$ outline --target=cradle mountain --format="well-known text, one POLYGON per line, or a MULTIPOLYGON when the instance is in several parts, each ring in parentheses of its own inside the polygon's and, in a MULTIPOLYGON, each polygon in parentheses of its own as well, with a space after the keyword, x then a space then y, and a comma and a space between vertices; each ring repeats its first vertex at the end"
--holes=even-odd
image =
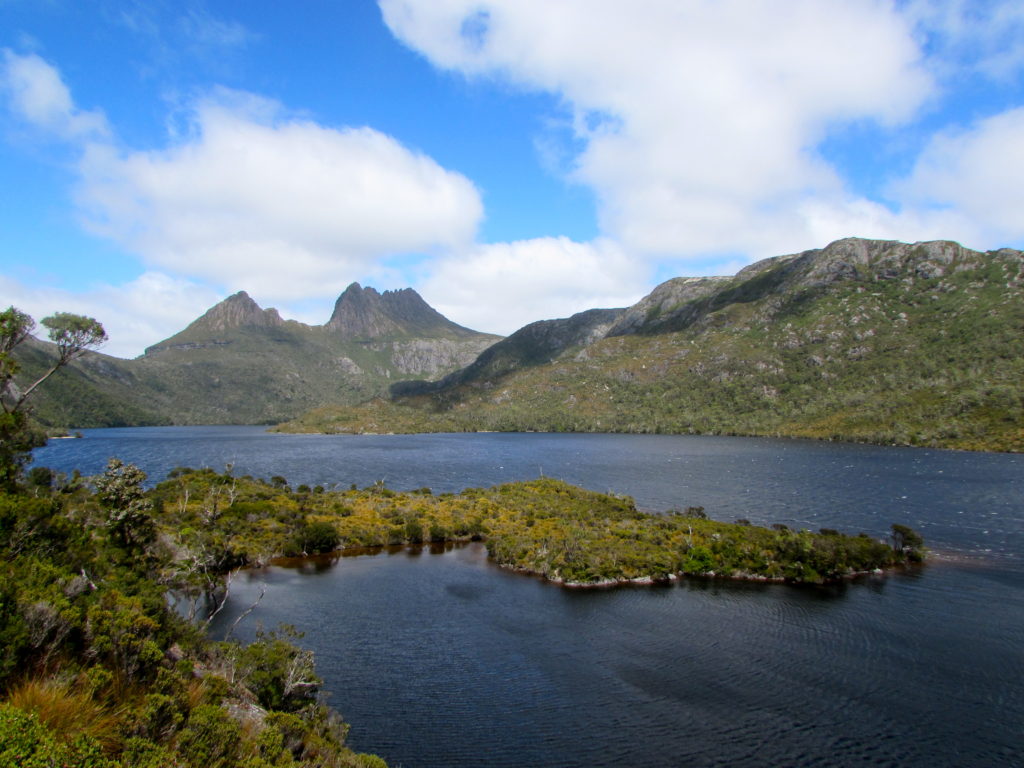
MULTIPOLYGON (((379 292, 354 282, 340 295, 329 320, 319 327, 282 319, 276 309, 263 309, 243 291, 226 298, 177 334, 146 349, 143 355, 130 361, 90 352, 62 373, 37 400, 36 417, 45 424, 78 427, 164 424, 273 424, 325 403, 353 404, 386 392, 391 381, 420 377, 436 378, 467 364, 500 337, 473 331, 451 322, 432 308, 412 289, 379 292)), ((26 380, 52 356, 52 345, 36 340, 21 354, 26 380)))

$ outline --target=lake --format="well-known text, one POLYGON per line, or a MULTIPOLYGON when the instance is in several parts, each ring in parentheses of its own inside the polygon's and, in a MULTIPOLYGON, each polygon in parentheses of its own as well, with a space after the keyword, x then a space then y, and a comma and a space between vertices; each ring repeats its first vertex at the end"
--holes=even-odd
POLYGON ((99 472, 112 454, 139 465, 158 481, 174 466, 232 466, 235 474, 284 475, 292 484, 369 485, 381 479, 396 490, 428 486, 439 492, 549 475, 596 490, 628 493, 650 511, 701 504, 711 517, 885 535, 893 521, 913 526, 940 552, 928 566, 826 588, 687 580, 670 587, 574 591, 501 570, 489 563, 483 545, 319 559, 242 573, 213 633, 220 633, 265 590, 263 600, 236 633, 247 640, 261 624, 293 623, 307 634, 302 642, 314 650, 332 703, 353 726, 348 740, 355 749, 380 753, 393 766, 1003 766, 1024 766, 1024 457, 785 440, 678 436, 502 434, 390 436, 301 436, 268 434, 256 426, 86 430, 84 439, 54 441, 36 453, 37 462, 64 471, 99 472))

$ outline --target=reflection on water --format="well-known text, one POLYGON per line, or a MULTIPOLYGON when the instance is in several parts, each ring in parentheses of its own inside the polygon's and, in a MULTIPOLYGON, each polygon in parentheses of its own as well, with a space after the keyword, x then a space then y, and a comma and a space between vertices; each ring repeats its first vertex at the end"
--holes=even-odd
POLYGON ((823 588, 689 578, 669 587, 569 590, 493 567, 480 543, 430 553, 429 549, 319 560, 245 573, 220 621, 227 624, 264 586, 268 591, 256 614, 267 627, 286 620, 305 630, 335 704, 353 724, 351 743, 403 766, 513 766, 1014 765, 1024 698, 1019 643, 1024 640, 1022 584, 997 584, 954 566, 905 570, 823 588), (998 613, 977 601, 981 595, 999 607, 998 613))

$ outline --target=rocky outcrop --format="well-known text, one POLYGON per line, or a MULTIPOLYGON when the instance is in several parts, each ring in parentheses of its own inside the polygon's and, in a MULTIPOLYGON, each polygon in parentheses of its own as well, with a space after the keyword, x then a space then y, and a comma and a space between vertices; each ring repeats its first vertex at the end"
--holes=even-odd
POLYGON ((650 294, 624 312, 609 330, 607 335, 614 336, 632 333, 659 317, 667 317, 679 308, 688 303, 707 296, 732 279, 727 277, 678 277, 665 282, 656 287, 650 294))
POLYGON ((223 331, 244 326, 265 327, 283 326, 284 322, 276 309, 270 308, 264 310, 243 290, 221 301, 188 327, 210 331, 223 331))
POLYGON ((212 346, 222 346, 229 342, 212 336, 212 334, 221 334, 244 327, 261 328, 276 328, 286 324, 276 309, 270 308, 264 310, 244 291, 239 291, 214 306, 180 333, 146 349, 144 355, 150 355, 172 349, 185 350, 206 348, 212 346))
POLYGON ((540 321, 530 324, 486 349, 469 365, 437 382, 398 382, 391 387, 392 397, 426 393, 464 384, 494 380, 521 368, 549 363, 570 348, 588 345, 604 337, 622 314, 623 309, 593 309, 562 319, 540 321))
POLYGON ((491 338, 481 340, 467 339, 463 340, 445 339, 417 339, 393 343, 391 357, 397 371, 404 375, 428 378, 437 378, 454 369, 470 365, 491 343, 491 338))
POLYGON ((842 280, 881 280, 912 276, 928 279, 942 276, 950 268, 959 263, 975 267, 983 254, 967 249, 952 241, 934 241, 909 244, 893 241, 872 240, 849 238, 831 243, 824 249, 808 251, 793 258, 807 262, 800 281, 807 286, 819 286, 842 280))
POLYGON ((953 272, 978 268, 988 259, 1021 260, 1021 252, 1008 249, 987 253, 973 251, 951 241, 930 241, 910 244, 894 241, 848 238, 833 242, 824 248, 761 260, 742 269, 734 277, 676 278, 660 285, 649 295, 628 310, 609 332, 609 336, 636 334, 646 335, 680 331, 705 320, 714 313, 732 304, 761 304, 758 318, 763 324, 789 306, 842 281, 858 281, 866 284, 892 280, 936 279, 953 272))
POLYGON ((410 288, 380 293, 371 287, 364 288, 358 283, 352 283, 337 300, 332 315, 324 328, 342 338, 356 340, 368 340, 397 337, 441 337, 445 336, 464 337, 477 335, 475 332, 453 323, 427 304, 417 292, 410 288))

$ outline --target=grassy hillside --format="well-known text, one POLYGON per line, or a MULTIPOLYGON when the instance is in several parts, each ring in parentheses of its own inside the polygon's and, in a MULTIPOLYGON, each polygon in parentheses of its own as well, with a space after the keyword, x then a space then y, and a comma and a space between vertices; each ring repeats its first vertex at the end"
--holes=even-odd
POLYGON ((500 430, 643 432, 778 435, 986 450, 1024 450, 1024 268, 1020 251, 1004 250, 982 255, 950 243, 905 244, 850 240, 816 251, 760 262, 731 279, 702 282, 700 286, 668 284, 628 311, 604 339, 569 349, 547 365, 521 368, 500 376, 471 379, 429 394, 376 400, 355 408, 334 406, 315 410, 279 428, 288 431, 398 432, 500 430))
MULTIPOLYGON (((44 386, 33 395, 32 412, 35 419, 46 426, 73 428, 155 425, 172 423, 169 414, 143 394, 149 389, 144 379, 132 369, 131 362, 96 353, 88 353, 81 359, 74 362, 49 379, 44 386)), ((22 367, 17 379, 23 386, 33 382, 52 366, 55 356, 54 345, 30 339, 18 348, 16 355, 22 367)))

